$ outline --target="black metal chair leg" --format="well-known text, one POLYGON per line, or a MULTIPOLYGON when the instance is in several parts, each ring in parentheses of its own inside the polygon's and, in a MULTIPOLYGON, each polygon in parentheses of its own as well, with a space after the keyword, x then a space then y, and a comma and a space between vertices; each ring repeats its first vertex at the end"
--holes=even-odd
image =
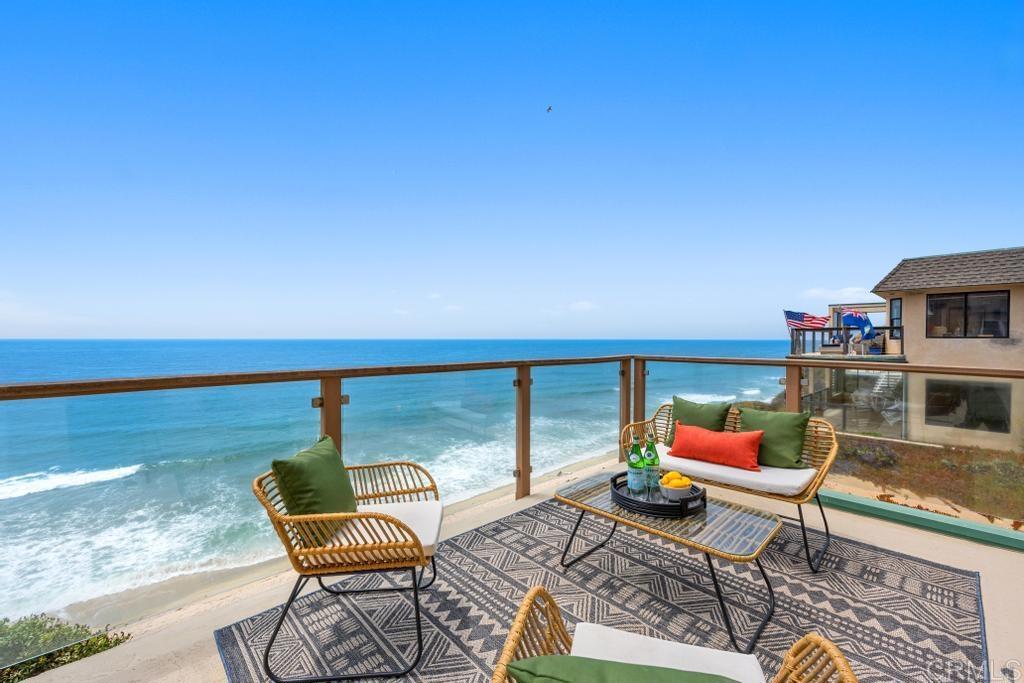
POLYGON ((618 522, 614 522, 610 533, 605 539, 593 547, 567 562, 566 559, 569 551, 572 545, 584 516, 586 510, 581 510, 572 532, 568 540, 560 561, 563 568, 567 568, 585 558, 602 547, 610 540, 616 531, 618 522))
POLYGON ((745 654, 751 653, 757 641, 766 627, 775 610, 775 601, 773 589, 759 558, 753 560, 761 573, 768 591, 769 601, 768 609, 765 615, 759 623, 753 635, 745 647, 741 648, 737 640, 721 588, 715 570, 712 558, 709 554, 705 554, 718 601, 721 607, 726 628, 731 641, 736 650, 745 654))
POLYGON ((830 533, 827 518, 824 512, 819 496, 815 493, 815 499, 823 521, 825 533, 825 543, 812 557, 809 545, 804 516, 802 510, 802 505, 797 505, 798 508, 799 518, 805 553, 808 565, 812 572, 817 573, 820 569, 823 560, 830 544, 830 533))
POLYGON ((419 576, 417 580, 420 590, 426 589, 433 585, 434 582, 437 577, 436 556, 432 555, 430 560, 431 570, 431 576, 430 581, 425 584, 422 583, 422 578, 426 568, 421 568, 419 576))
MULTIPOLYGON (((423 637, 419 599, 419 584, 416 569, 412 567, 411 574, 417 638, 417 649, 415 658, 402 670, 348 674, 338 674, 320 677, 282 678, 271 671, 269 659, 270 651, 291 606, 305 585, 311 577, 299 577, 266 646, 263 661, 265 674, 276 683, 329 683, 337 681, 372 678, 399 678, 407 675, 415 669, 423 655, 423 637)), ((391 589, 376 589, 356 592, 372 592, 382 590, 406 590, 410 588, 393 588, 391 589)))

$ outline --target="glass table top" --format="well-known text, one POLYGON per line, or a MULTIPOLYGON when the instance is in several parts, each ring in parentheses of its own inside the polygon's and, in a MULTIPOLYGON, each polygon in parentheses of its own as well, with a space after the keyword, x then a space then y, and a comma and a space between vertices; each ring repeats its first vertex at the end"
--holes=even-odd
MULTIPOLYGON (((775 514, 737 503, 721 500, 708 495, 706 512, 678 519, 657 518, 626 510, 612 500, 608 474, 603 473, 571 484, 557 490, 554 497, 563 503, 648 532, 713 555, 734 561, 753 561, 781 529, 781 521, 775 514)), ((655 499, 662 499, 659 491, 655 499)))

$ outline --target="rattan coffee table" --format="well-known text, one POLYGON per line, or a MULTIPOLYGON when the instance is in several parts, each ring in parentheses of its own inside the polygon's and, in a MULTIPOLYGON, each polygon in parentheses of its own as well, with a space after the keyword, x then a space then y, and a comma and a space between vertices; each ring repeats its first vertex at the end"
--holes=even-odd
POLYGON ((620 523, 680 544, 704 554, 731 641, 738 651, 750 653, 774 612, 775 604, 773 591, 759 556, 781 529, 781 521, 776 515, 743 505, 708 497, 706 512, 679 519, 655 518, 623 509, 612 500, 608 474, 599 474, 556 490, 555 499, 581 511, 562 555, 561 564, 567 568, 590 555, 610 541, 620 523), (715 570, 713 557, 738 563, 754 562, 759 569, 768 591, 768 609, 746 646, 742 648, 738 643, 715 570), (588 513, 613 521, 612 530, 603 541, 571 559, 567 558, 584 516, 588 513))

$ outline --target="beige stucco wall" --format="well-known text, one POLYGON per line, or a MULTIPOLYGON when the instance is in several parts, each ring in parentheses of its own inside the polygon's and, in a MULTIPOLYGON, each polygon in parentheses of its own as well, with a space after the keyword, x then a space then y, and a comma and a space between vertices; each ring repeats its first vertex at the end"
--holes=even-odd
POLYGON ((926 309, 927 293, 921 292, 886 293, 886 298, 903 297, 904 352, 908 362, 932 365, 1007 368, 1024 368, 1024 285, 992 286, 942 290, 942 293, 1010 289, 1010 338, 926 338, 926 309))
POLYGON ((918 373, 905 373, 906 395, 906 438, 911 441, 951 446, 971 446, 1010 451, 1024 451, 1024 380, 1003 380, 918 373), (1011 385, 1011 430, 1009 434, 978 430, 925 424, 925 393, 926 383, 929 378, 933 379, 974 381, 978 382, 1007 383, 1011 385))

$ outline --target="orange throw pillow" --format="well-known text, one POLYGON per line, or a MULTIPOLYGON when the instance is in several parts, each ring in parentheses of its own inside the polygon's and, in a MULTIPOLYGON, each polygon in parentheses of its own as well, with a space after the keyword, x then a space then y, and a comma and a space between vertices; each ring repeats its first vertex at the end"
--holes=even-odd
POLYGON ((673 456, 704 461, 754 471, 760 471, 757 458, 760 444, 764 431, 758 430, 743 432, 720 432, 682 424, 677 421, 673 445, 668 454, 673 456))

